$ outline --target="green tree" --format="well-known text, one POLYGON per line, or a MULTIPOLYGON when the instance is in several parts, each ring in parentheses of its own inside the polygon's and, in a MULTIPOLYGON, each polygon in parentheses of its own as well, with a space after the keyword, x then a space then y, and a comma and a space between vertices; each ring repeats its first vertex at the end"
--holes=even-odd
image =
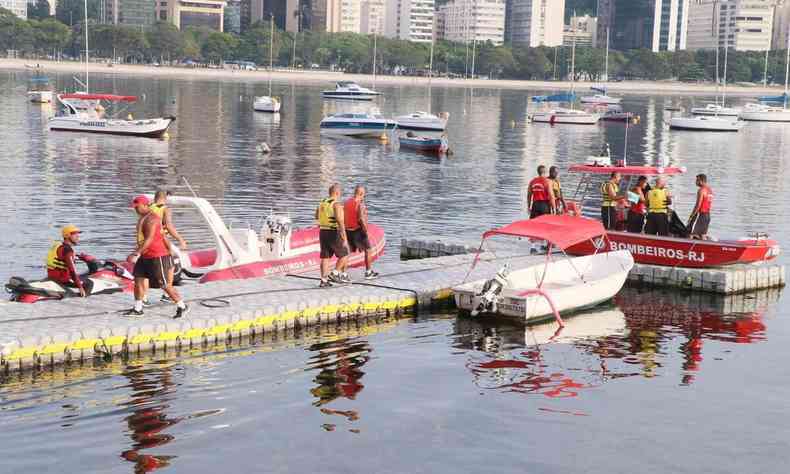
MULTIPOLYGON (((269 63, 271 39, 271 24, 268 22, 258 22, 251 27, 241 36, 239 44, 234 55, 238 59, 251 61, 268 66, 269 63)), ((283 44, 284 40, 282 33, 275 28, 274 33, 274 43, 272 49, 275 60, 279 58, 281 48, 283 44)))
POLYGON ((10 11, 0 7, 0 50, 15 50, 23 54, 33 51, 34 47, 35 39, 34 33, 30 23, 19 18, 10 11))
POLYGON ((479 53, 477 62, 478 64, 476 68, 479 73, 488 75, 489 78, 497 78, 503 75, 505 71, 509 71, 513 69, 515 62, 513 55, 510 49, 504 46, 496 46, 490 42, 485 42, 479 49, 479 53))
POLYGON ((151 57, 158 59, 160 62, 165 60, 170 61, 177 59, 183 54, 184 48, 184 37, 180 31, 175 26, 168 22, 160 21, 153 24, 146 32, 146 37, 150 50, 151 57))
POLYGON ((34 43, 36 51, 40 53, 47 53, 51 52, 58 53, 70 43, 71 37, 71 30, 65 25, 50 17, 40 21, 30 21, 34 31, 34 43))
POLYGON ((201 55, 207 60, 213 63, 222 63, 225 58, 229 58, 234 50, 239 45, 239 41, 235 36, 231 34, 213 31, 207 35, 205 42, 201 46, 201 55))

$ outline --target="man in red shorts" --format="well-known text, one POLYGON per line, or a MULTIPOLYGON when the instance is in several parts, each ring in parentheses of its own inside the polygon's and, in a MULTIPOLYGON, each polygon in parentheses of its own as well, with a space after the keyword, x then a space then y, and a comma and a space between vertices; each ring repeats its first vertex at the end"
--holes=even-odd
POLYGON ((372 260, 371 245, 368 236, 368 214, 366 205, 364 200, 366 193, 365 187, 361 185, 357 185, 354 192, 354 196, 345 201, 344 206, 344 215, 349 247, 351 252, 363 251, 365 259, 365 279, 375 279, 379 274, 372 269, 372 260))
POLYGON ((151 210, 149 200, 144 194, 134 198, 132 205, 139 217, 137 225, 137 250, 128 256, 128 261, 135 263, 133 274, 135 279, 134 283, 135 303, 134 308, 127 311, 125 315, 136 316, 142 316, 147 287, 160 288, 176 303, 177 309, 174 318, 179 318, 189 313, 189 307, 185 304, 180 295, 172 285, 172 281, 168 277, 172 262, 169 248, 164 238, 161 218, 151 210))

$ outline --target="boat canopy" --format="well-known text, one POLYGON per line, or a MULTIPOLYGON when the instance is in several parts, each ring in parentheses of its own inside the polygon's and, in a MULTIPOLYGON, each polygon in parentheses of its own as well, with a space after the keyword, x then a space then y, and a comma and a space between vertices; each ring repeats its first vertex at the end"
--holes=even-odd
POLYGON ((777 96, 762 96, 757 99, 761 102, 783 103, 787 103, 790 98, 786 92, 781 95, 777 96))
POLYGON ((75 93, 69 94, 63 94, 59 95, 59 98, 64 99, 96 100, 102 100, 116 102, 135 102, 138 98, 135 96, 124 96, 109 94, 97 94, 75 93))
POLYGON ((483 235, 483 240, 498 235, 522 237, 544 240, 563 250, 577 244, 606 234, 606 231, 600 221, 575 216, 563 215, 544 215, 533 219, 517 221, 503 227, 487 231, 483 235))
POLYGON ((606 166, 584 165, 574 165, 569 168, 569 172, 575 172, 591 174, 601 174, 608 175, 614 172, 617 172, 625 176, 639 176, 678 175, 686 172, 685 167, 666 167, 644 166, 606 166))
POLYGON ((576 97, 575 93, 562 93, 564 94, 548 95, 536 96, 532 96, 531 99, 534 102, 571 102, 575 101, 576 97))

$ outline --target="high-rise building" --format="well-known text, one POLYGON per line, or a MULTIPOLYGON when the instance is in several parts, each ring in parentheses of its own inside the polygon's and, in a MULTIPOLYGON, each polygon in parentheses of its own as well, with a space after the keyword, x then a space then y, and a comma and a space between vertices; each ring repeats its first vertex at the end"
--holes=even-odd
POLYGON ((385 23, 385 35, 391 38, 420 42, 431 42, 433 37, 434 19, 434 0, 388 0, 386 4, 385 23))
POLYGON ((167 21, 181 29, 191 26, 204 26, 219 31, 224 31, 224 8, 227 3, 223 0, 158 0, 155 5, 156 18, 161 21, 167 21))
POLYGON ((790 37, 790 0, 785 0, 782 4, 778 4, 775 9, 773 22, 772 35, 772 49, 777 50, 782 50, 788 48, 788 40, 790 37))
POLYGON ((384 34, 385 26, 385 0, 362 0, 360 8, 360 32, 364 34, 373 34, 380 35, 384 34))
POLYGON ((346 32, 361 33, 361 0, 341 0, 340 5, 340 20, 339 31, 346 32))
POLYGON ((250 12, 249 25, 243 25, 244 30, 249 26, 259 22, 269 22, 273 16, 276 28, 283 30, 287 30, 289 17, 294 17, 297 11, 298 5, 298 0, 247 0, 250 5, 250 12))
POLYGON ((105 0, 101 6, 103 11, 100 11, 104 23, 116 25, 124 25, 143 26, 152 24, 156 19, 156 2, 149 0, 105 0))
POLYGON ((510 0, 506 29, 506 41, 514 45, 520 45, 532 47, 543 46, 558 46, 562 44, 563 40, 565 0, 510 0))
POLYGON ((586 15, 584 16, 572 16, 568 25, 566 25, 563 37, 563 46, 571 46, 575 43, 578 47, 597 47, 597 18, 586 15))
POLYGON ((490 41, 496 44, 504 43, 505 4, 504 0, 454 0, 440 7, 440 16, 443 23, 443 36, 445 40, 460 42, 476 41, 481 42, 490 41))
POLYGON ((0 0, 0 8, 4 8, 10 11, 20 18, 27 19, 27 0, 0 0))
POLYGON ((778 0, 692 0, 690 7, 688 28, 687 49, 693 50, 702 49, 711 49, 725 46, 740 51, 765 51, 771 49, 773 26, 775 16, 774 11, 778 0))
POLYGON ((605 42, 607 27, 610 31, 610 47, 617 50, 639 49, 644 48, 655 52, 682 50, 686 48, 686 36, 689 17, 689 5, 691 0, 600 0, 598 4, 598 44, 605 42))

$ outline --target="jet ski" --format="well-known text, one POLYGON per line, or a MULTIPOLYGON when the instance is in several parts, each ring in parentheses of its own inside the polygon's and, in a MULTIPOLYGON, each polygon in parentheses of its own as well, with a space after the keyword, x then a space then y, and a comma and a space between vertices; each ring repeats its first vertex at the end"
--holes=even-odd
MULTIPOLYGON (((93 257, 82 254, 77 257, 88 265, 88 271, 80 276, 83 282, 83 286, 88 296, 121 292, 133 292, 133 284, 132 265, 114 260, 99 261, 93 257)), ((27 303, 33 303, 45 300, 57 300, 70 297, 80 297, 79 289, 66 286, 50 279, 30 280, 13 275, 5 285, 6 290, 11 294, 11 301, 27 303)))

